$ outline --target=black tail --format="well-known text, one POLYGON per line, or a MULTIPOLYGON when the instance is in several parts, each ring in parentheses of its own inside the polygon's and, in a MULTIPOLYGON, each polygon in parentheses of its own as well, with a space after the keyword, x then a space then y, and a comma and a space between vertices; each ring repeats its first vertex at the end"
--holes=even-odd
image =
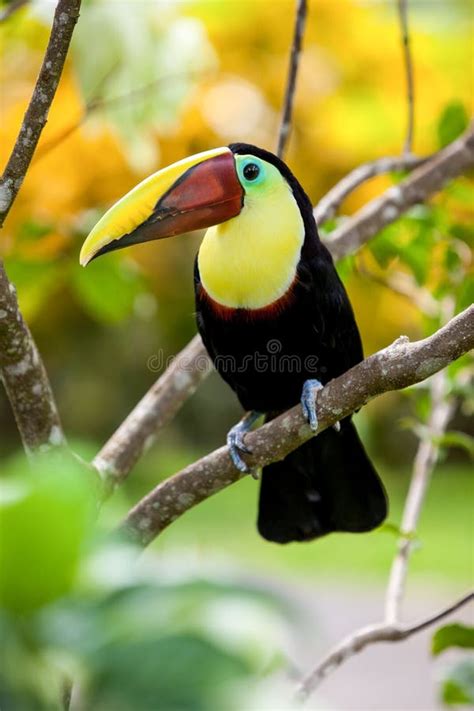
POLYGON ((369 531, 381 524, 387 513, 387 501, 384 487, 366 453, 353 424, 349 419, 341 422, 341 430, 327 429, 280 461, 263 469, 261 483, 258 522, 258 530, 263 537, 271 541, 282 543, 311 540, 334 531, 361 532, 369 531))

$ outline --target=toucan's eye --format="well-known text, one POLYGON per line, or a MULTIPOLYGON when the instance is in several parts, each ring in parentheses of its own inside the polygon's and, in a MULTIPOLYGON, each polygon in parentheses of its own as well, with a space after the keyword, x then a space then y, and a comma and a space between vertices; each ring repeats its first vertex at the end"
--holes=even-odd
POLYGON ((260 168, 257 164, 253 163, 247 163, 243 169, 243 173, 244 177, 247 181, 253 181, 257 179, 260 173, 260 168))

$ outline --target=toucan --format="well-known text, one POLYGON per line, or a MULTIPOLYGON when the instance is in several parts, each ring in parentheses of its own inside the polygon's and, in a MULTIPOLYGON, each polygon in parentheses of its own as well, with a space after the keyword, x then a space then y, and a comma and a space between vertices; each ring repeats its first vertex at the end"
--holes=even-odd
MULTIPOLYGON (((207 350, 218 372, 234 391, 247 414, 227 435, 230 457, 239 471, 247 472, 245 435, 263 416, 267 421, 301 401, 304 415, 315 432, 318 426, 316 406, 317 392, 325 384, 362 360, 363 354, 360 335, 348 296, 335 268, 330 253, 320 240, 309 198, 284 161, 268 151, 242 142, 203 152, 170 165, 145 179, 106 212, 84 242, 80 256, 82 266, 102 254, 127 246, 206 228, 195 262, 194 280, 197 326, 207 350)), ((322 432, 281 460, 262 469, 257 527, 264 539, 279 543, 312 540, 334 531, 366 532, 380 525, 387 513, 387 500, 384 487, 360 440, 349 416, 335 426, 322 432)))

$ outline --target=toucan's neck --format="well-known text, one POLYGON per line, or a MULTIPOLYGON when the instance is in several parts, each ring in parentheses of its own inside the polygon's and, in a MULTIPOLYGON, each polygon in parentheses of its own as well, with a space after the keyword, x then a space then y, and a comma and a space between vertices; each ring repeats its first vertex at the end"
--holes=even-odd
POLYGON ((284 296, 294 282, 304 240, 305 228, 299 207, 288 184, 284 181, 263 200, 247 200, 241 212, 237 217, 207 230, 198 255, 198 265, 202 285, 210 297, 220 305, 230 308, 257 309, 264 308, 284 296))

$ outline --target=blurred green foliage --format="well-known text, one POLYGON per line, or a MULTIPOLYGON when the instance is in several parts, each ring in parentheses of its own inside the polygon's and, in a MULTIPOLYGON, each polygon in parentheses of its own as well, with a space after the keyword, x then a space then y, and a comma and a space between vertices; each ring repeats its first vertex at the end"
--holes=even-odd
MULTIPOLYGON (((450 665, 444 671, 440 692, 440 696, 443 703, 449 706, 470 705, 474 704, 474 654, 470 654, 450 665)), ((432 641, 432 654, 437 655, 451 648, 474 649, 474 628, 460 624, 451 624, 439 628, 434 635, 432 641)))
POLYGON ((462 624, 454 623, 439 628, 434 635, 432 641, 432 651, 433 655, 437 655, 446 650, 453 647, 462 648, 469 648, 474 649, 474 628, 462 624))
POLYGON ((9 711, 47 711, 63 708, 61 699, 73 682, 80 697, 79 708, 107 711, 151 711, 155 709, 201 711, 250 708, 246 705, 258 678, 285 666, 281 643, 288 627, 284 617, 292 614, 289 603, 266 590, 248 583, 222 582, 180 574, 178 560, 168 572, 139 564, 137 550, 113 544, 94 532, 91 472, 75 461, 47 457, 31 468, 20 457, 12 464, 3 485, 0 512, 0 629, 2 640, 0 672, 0 706, 9 711))
POLYGON ((79 561, 82 546, 93 522, 94 504, 93 500, 94 484, 93 475, 68 456, 59 455, 53 458, 45 455, 39 463, 29 467, 23 456, 9 466, 6 472, 2 472, 2 479, 0 491, 0 606, 12 612, 20 614, 33 610, 68 592, 73 584, 79 561))

